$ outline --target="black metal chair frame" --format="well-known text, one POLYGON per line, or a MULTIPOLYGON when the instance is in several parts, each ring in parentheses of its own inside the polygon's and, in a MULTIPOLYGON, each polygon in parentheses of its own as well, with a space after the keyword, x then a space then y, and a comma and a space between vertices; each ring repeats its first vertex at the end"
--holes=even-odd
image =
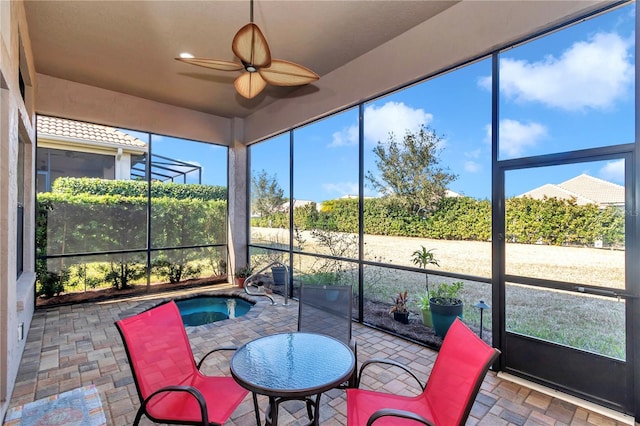
POLYGON ((352 350, 356 359, 354 373, 346 384, 340 386, 340 388, 355 387, 357 382, 357 342, 352 336, 352 319, 353 291, 351 285, 328 285, 302 284, 300 288, 298 314, 298 331, 316 332, 336 338, 349 346, 352 350), (315 310, 319 315, 310 314, 311 309, 315 310))

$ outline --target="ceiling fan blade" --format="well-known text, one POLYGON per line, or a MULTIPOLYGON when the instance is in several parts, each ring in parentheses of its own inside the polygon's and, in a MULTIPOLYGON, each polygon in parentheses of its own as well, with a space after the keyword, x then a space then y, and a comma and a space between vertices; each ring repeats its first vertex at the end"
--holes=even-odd
POLYGON ((241 70, 244 68, 242 64, 236 62, 219 60, 204 58, 175 58, 176 60, 190 64, 223 71, 234 71, 241 70))
POLYGON ((259 72, 266 81, 270 84, 278 86, 294 86, 307 84, 319 79, 319 77, 316 73, 301 65, 289 61, 273 59, 269 67, 260 68, 259 72))
POLYGON ((259 67, 267 67, 271 62, 271 56, 269 47, 266 39, 257 25, 250 23, 240 29, 236 34, 232 43, 232 49, 235 55, 239 58, 246 64, 250 64, 259 67))
POLYGON ((248 99, 251 99, 260 93, 266 86, 266 81, 257 73, 246 72, 241 75, 235 80, 234 85, 238 93, 242 96, 248 99))

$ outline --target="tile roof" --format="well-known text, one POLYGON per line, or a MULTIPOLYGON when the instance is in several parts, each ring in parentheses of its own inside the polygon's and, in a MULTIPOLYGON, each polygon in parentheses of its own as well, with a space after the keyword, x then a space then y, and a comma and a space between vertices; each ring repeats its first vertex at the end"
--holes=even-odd
POLYGON ((582 205, 587 204, 594 203, 594 200, 583 197, 578 194, 566 190, 557 185, 551 184, 546 184, 520 195, 521 197, 526 196, 536 199, 542 199, 546 196, 548 198, 569 199, 573 197, 576 198, 577 205, 582 205))
POLYGON ((593 200, 601 204, 619 204, 624 205, 625 197, 625 190, 623 186, 609 182, 586 174, 582 174, 557 185, 562 188, 569 191, 580 194, 585 197, 593 200))
POLYGON ((569 199, 574 196, 578 205, 591 204, 589 203, 597 204, 601 206, 613 205, 624 206, 625 200, 625 191, 624 186, 609 182, 586 174, 582 174, 559 184, 546 184, 520 195, 520 197, 527 196, 536 199, 541 199, 545 196, 549 198, 569 199))
POLYGON ((55 139, 56 137, 60 138, 71 139, 78 141, 94 142, 112 145, 116 147, 127 147, 146 148, 146 143, 115 128, 101 125, 54 117, 39 115, 37 118, 37 128, 38 136, 47 136, 55 139))

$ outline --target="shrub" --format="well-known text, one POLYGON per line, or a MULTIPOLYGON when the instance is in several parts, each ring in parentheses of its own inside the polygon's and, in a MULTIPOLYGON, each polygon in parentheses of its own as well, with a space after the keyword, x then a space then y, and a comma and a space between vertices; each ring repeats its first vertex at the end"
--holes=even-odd
MULTIPOLYGON (((55 180, 52 186, 52 192, 76 195, 84 194, 99 195, 118 195, 128 197, 147 197, 147 182, 132 180, 112 180, 93 178, 82 178, 62 177, 55 180)), ((176 199, 227 200, 227 187, 209 185, 191 184, 180 184, 169 182, 152 181, 151 186, 151 198, 166 197, 176 199)))
MULTIPOLYGON (((41 286, 52 287, 53 280, 48 275, 46 263, 43 258, 50 254, 83 253, 138 249, 144 249, 147 244, 147 204, 146 183, 138 181, 111 181, 96 179, 59 178, 54 182, 54 192, 38 194, 36 210, 36 251, 39 261, 38 280, 41 286)), ((226 189, 201 185, 183 185, 152 182, 152 247, 173 247, 220 243, 226 240, 226 189)), ((84 283, 95 287, 105 281, 115 288, 125 288, 145 275, 146 268, 137 261, 131 262, 124 254, 121 259, 112 259, 110 265, 101 265, 102 279, 92 277, 84 283)), ((170 281, 199 274, 199 267, 191 263, 197 256, 197 250, 177 255, 176 259, 164 259, 167 263, 157 267, 170 281)), ((76 276, 70 282, 68 278, 58 286, 75 285, 80 282, 76 276)), ((49 293, 63 290, 54 287, 49 293)))

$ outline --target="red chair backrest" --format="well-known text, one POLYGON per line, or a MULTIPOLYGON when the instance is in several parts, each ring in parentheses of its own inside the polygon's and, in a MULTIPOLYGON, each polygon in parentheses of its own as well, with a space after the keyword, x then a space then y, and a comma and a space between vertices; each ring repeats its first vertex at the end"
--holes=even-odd
POLYGON ((186 384, 197 370, 187 335, 178 309, 175 303, 171 301, 134 316, 115 322, 123 339, 138 391, 143 400, 156 390, 165 386, 186 384))
POLYGON ((477 336, 460 320, 456 319, 448 331, 438 354, 430 375, 423 395, 427 400, 438 425, 462 425, 466 421, 480 386, 489 367, 499 352, 485 343, 477 336))

